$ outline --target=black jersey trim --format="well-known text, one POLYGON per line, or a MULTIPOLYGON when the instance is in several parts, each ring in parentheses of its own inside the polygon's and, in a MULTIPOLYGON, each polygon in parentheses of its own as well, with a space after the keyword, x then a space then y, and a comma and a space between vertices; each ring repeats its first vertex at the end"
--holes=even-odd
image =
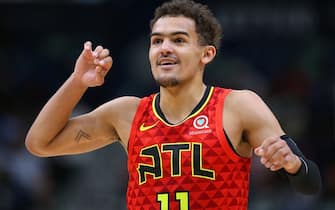
POLYGON ((230 146, 232 151, 238 156, 244 158, 244 157, 239 154, 234 147, 232 143, 225 130, 223 128, 224 134, 229 145, 230 146))
POLYGON ((207 86, 205 90, 204 94, 199 102, 193 109, 189 115, 183 120, 180 123, 174 124, 168 121, 161 109, 159 105, 160 99, 160 93, 158 93, 154 99, 153 104, 154 111, 162 121, 168 125, 173 126, 181 124, 183 122, 201 110, 204 106, 209 100, 209 98, 214 89, 215 88, 211 86, 207 86))

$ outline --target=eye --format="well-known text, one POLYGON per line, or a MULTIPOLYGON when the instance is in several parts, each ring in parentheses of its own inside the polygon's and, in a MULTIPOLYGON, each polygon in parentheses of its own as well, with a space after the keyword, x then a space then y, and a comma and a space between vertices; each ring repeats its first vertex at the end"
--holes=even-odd
POLYGON ((174 39, 174 42, 178 44, 180 44, 185 42, 185 39, 181 38, 178 38, 174 39))
POLYGON ((157 45, 162 43, 162 39, 158 38, 153 38, 151 41, 152 46, 153 45, 157 45))

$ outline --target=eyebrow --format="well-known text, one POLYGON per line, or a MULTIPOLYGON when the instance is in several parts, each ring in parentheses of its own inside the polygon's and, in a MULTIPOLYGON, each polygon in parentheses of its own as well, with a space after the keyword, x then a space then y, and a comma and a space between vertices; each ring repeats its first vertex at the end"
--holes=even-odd
MULTIPOLYGON (((190 36, 189 33, 188 33, 184 31, 177 31, 167 34, 170 36, 180 35, 184 35, 188 37, 190 36)), ((150 37, 157 36, 161 36, 165 34, 163 33, 158 32, 154 32, 150 34, 150 37)))

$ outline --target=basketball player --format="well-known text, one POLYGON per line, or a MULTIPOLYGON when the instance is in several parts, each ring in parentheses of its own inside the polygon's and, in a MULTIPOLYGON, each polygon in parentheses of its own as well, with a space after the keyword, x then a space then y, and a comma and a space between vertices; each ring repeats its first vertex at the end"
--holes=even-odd
POLYGON ((114 99, 98 107, 89 113, 69 119, 72 111, 88 88, 103 85, 105 77, 112 65, 112 59, 109 54, 109 50, 101 46, 93 47, 91 42, 85 42, 82 54, 78 57, 73 73, 45 105, 33 123, 26 137, 26 146, 31 153, 43 157, 78 154, 98 149, 119 140, 127 148, 129 179, 127 197, 128 210, 141 209, 182 210, 206 209, 247 210, 249 185, 250 161, 253 153, 260 157, 261 163, 271 171, 282 171, 287 174, 293 187, 298 191, 305 193, 317 193, 321 187, 319 170, 315 163, 305 157, 294 142, 283 130, 274 115, 258 95, 248 90, 234 90, 211 86, 202 82, 206 65, 214 59, 220 46, 221 30, 218 22, 206 6, 189 0, 174 0, 165 3, 156 9, 154 18, 151 22, 151 31, 149 57, 153 77, 160 86, 160 91, 144 98, 131 97, 127 96, 114 99))

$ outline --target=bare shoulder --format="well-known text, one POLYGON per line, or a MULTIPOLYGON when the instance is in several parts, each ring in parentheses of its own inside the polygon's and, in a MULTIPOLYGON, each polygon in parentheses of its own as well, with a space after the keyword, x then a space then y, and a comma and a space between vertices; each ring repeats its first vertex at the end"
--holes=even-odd
POLYGON ((129 96, 125 96, 116 98, 103 104, 94 110, 92 114, 96 116, 95 118, 101 123, 98 124, 108 126, 108 128, 113 128, 117 134, 123 145, 127 145, 128 140, 130 133, 132 122, 134 118, 139 104, 141 99, 137 97, 129 96))
POLYGON ((272 112, 268 106, 263 100, 260 96, 253 91, 249 90, 234 90, 228 95, 227 100, 227 104, 235 111, 240 115, 241 119, 245 120, 249 120, 249 121, 253 119, 258 120, 263 117, 267 117, 272 116, 272 112))
POLYGON ((241 105, 242 107, 247 105, 250 106, 255 106, 260 105, 264 103, 260 96, 256 93, 254 91, 248 90, 232 90, 232 92, 228 95, 227 100, 228 103, 239 107, 239 109, 241 105))
POLYGON ((124 96, 122 97, 116 98, 107 102, 96 108, 93 112, 97 115, 101 116, 103 118, 107 118, 114 121, 113 125, 121 119, 126 120, 133 120, 127 118, 132 118, 132 115, 134 115, 140 102, 140 98, 132 96, 124 96))
POLYGON ((109 108, 114 108, 118 109, 118 111, 125 109, 129 111, 129 109, 136 109, 140 101, 140 99, 139 97, 131 96, 122 96, 109 101, 97 108, 100 109, 105 109, 112 110, 109 108))
POLYGON ((265 104, 261 97, 254 92, 250 90, 232 90, 230 94, 226 97, 225 104, 225 109, 229 110, 230 112, 234 113, 235 116, 241 118, 248 117, 249 114, 254 114, 252 113, 263 111, 268 109, 267 105, 265 104))

